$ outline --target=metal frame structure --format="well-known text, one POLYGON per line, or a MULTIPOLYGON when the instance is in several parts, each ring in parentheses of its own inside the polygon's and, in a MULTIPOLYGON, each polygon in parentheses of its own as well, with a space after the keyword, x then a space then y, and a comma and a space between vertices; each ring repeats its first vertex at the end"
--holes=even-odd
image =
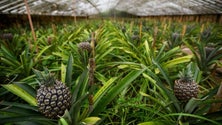
MULTIPOLYGON (((144 9, 144 14, 142 14, 143 16, 156 15, 179 15, 202 14, 222 14, 222 0, 180 0, 182 1, 175 0, 159 0, 159 2, 159 3, 155 4, 153 11, 152 8, 146 9, 146 6, 142 8, 140 6, 136 6, 138 2, 138 0, 130 0, 132 1, 126 0, 107 0, 105 1, 111 2, 115 1, 115 3, 119 3, 109 8, 106 9, 114 10, 118 10, 118 7, 120 11, 128 12, 129 13, 140 16, 141 15, 134 11, 135 10, 139 10, 143 12, 144 9), (132 3, 134 2, 135 7, 131 6, 131 8, 124 4, 125 2, 132 3)), ((71 16, 83 16, 100 13, 100 7, 103 6, 107 6, 105 5, 100 5, 98 4, 98 0, 75 0, 77 2, 73 3, 74 0, 31 0, 27 0, 30 8, 31 14, 40 15, 55 15, 62 16, 60 15, 71 16)), ((26 10, 25 5, 23 0, 0 0, 0 14, 26 14, 26 10)), ((147 8, 153 6, 148 3, 149 2, 153 4, 153 2, 158 2, 158 1, 152 0, 147 0, 145 1, 140 1, 145 3, 139 4, 141 5, 147 5, 147 8)))

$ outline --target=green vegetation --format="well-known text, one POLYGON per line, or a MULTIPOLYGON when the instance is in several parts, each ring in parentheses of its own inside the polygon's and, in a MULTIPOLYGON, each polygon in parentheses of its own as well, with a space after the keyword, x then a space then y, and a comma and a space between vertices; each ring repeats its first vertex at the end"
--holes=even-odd
MULTIPOLYGON (((0 43, 0 110, 0 124, 9 125, 35 124, 48 125, 58 124, 63 125, 133 125, 206 125, 210 124, 215 125, 220 125, 222 122, 222 109, 221 105, 222 101, 222 81, 221 72, 217 69, 222 68, 222 29, 220 25, 209 23, 185 23, 152 21, 144 19, 130 20, 85 20, 74 23, 54 24, 45 26, 34 25, 37 40, 34 42, 30 29, 22 27, 18 25, 11 28, 0 31, 1 36, 0 43), (70 90, 71 97, 68 108, 62 116, 45 117, 44 109, 39 110, 37 94, 37 90, 41 87, 37 79, 40 74, 46 72, 47 68, 61 84, 66 84, 66 91, 70 90), (193 86, 189 86, 191 91, 195 89, 195 95, 191 95, 187 93, 183 95, 183 82, 196 83, 193 86), (180 72, 189 70, 185 73, 189 78, 178 81, 180 72), (177 88, 180 98, 174 94, 174 87, 175 81, 180 82, 177 88), (185 98, 187 101, 180 101, 185 98), (197 93, 197 85, 199 89, 197 93)), ((47 85, 56 81, 45 78, 47 85)), ((52 100, 47 97, 43 100, 52 100)), ((53 87, 49 92, 53 93, 53 87)), ((54 99, 51 103, 57 103, 54 99)), ((59 98, 59 94, 55 95, 59 98)), ((62 98, 66 98, 64 94, 62 98)))

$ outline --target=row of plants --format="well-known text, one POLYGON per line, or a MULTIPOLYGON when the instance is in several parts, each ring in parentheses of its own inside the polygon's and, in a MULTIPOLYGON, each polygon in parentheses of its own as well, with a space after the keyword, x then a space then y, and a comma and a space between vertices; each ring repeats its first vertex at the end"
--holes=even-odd
POLYGON ((36 38, 36 42, 32 37, 31 30, 27 27, 18 26, 2 30, 1 32, 0 55, 1 70, 0 75, 1 79, 0 110, 0 124, 12 125, 13 124, 39 124, 82 125, 86 124, 129 125, 137 124, 142 125, 165 125, 176 124, 180 125, 211 124, 220 125, 222 121, 221 112, 222 112, 221 105, 222 101, 221 96, 222 90, 221 81, 222 33, 222 28, 219 24, 205 23, 201 24, 195 23, 157 22, 144 19, 132 20, 87 20, 74 23, 73 22, 62 24, 51 24, 42 26, 34 25, 36 38))

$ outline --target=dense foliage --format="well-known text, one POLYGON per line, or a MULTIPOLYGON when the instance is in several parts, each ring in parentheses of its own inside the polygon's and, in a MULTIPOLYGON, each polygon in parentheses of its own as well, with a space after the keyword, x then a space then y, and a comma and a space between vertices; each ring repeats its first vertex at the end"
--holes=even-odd
POLYGON ((0 85, 0 124, 8 124, 6 125, 35 124, 48 125, 54 124, 69 125, 67 124, 78 125, 90 124, 131 125, 137 124, 144 125, 192 125, 201 124, 206 125, 210 124, 219 125, 222 121, 222 108, 220 104, 222 103, 222 86, 221 73, 222 64, 221 60, 222 56, 222 28, 219 24, 205 23, 192 23, 164 21, 150 21, 145 19, 129 20, 92 20, 80 21, 76 23, 52 24, 42 26, 34 24, 37 41, 33 41, 30 29, 18 25, 14 27, 0 31, 1 36, 0 43, 0 85), (56 78, 68 86, 72 94, 71 108, 65 112, 65 114, 57 119, 51 119, 46 117, 38 111, 36 96, 37 90, 40 86, 33 71, 36 70, 42 71, 46 68, 55 74, 56 78), (192 75, 192 79, 199 85, 199 93, 197 98, 192 98, 186 102, 179 101, 174 94, 174 81, 179 79, 179 73, 185 70, 189 70, 192 75), (82 42, 87 42, 91 44, 93 50, 87 51, 81 51, 78 45, 82 42))

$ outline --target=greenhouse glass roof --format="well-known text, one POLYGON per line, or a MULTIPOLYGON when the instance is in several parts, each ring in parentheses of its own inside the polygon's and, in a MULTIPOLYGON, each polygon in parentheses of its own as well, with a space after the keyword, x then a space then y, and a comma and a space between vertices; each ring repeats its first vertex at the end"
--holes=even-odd
MULTIPOLYGON (((199 14, 222 14, 222 0, 27 0, 31 13, 31 14, 44 15, 54 15, 77 16, 86 16, 112 12, 124 12, 135 15, 139 16, 162 15, 176 15, 199 14)), ((23 0, 0 0, 0 14, 26 14, 26 8, 23 0)))

